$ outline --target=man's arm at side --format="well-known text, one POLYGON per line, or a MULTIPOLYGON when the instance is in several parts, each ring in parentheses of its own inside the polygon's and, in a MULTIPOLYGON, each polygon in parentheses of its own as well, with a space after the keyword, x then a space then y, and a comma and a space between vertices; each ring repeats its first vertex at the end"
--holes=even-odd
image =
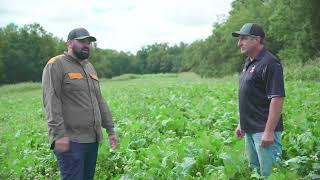
MULTIPOLYGON (((53 143, 57 141, 62 140, 61 144, 66 144, 59 150, 63 151, 68 150, 68 139, 66 139, 66 134, 63 117, 62 118, 62 113, 61 92, 61 87, 63 76, 62 69, 58 65, 56 61, 50 60, 44 69, 42 78, 43 96, 43 102, 46 114, 47 114, 49 136, 49 140, 52 148, 53 147, 53 143)), ((59 144, 57 148, 59 149, 59 144)))
POLYGON ((266 125, 265 130, 262 137, 261 141, 261 145, 263 146, 267 146, 273 143, 274 139, 274 131, 279 121, 281 115, 284 99, 284 97, 273 97, 271 100, 270 104, 269 111, 268 119, 266 125))

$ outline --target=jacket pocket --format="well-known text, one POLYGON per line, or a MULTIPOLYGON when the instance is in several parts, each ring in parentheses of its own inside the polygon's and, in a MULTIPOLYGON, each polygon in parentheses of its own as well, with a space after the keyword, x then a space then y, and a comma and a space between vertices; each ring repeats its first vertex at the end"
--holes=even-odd
POLYGON ((67 73, 64 79, 63 85, 62 85, 64 90, 69 91, 67 92, 74 91, 82 91, 87 89, 87 79, 83 77, 81 73, 76 73, 70 72, 72 73, 67 73))

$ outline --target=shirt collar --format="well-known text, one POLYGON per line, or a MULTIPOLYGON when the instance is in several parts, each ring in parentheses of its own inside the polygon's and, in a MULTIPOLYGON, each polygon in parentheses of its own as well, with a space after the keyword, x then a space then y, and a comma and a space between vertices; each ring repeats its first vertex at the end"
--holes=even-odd
POLYGON ((246 62, 244 68, 245 71, 249 66, 257 61, 260 61, 264 56, 266 52, 266 48, 264 47, 263 47, 255 58, 251 59, 250 57, 247 57, 246 62))
POLYGON ((266 48, 264 47, 263 47, 258 54, 253 60, 257 60, 257 61, 261 60, 264 56, 266 52, 266 48))

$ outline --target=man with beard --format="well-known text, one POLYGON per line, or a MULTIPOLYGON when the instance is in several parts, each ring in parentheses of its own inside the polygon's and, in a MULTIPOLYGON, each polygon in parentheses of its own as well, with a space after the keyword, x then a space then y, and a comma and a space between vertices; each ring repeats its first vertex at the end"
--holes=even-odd
POLYGON ((114 131, 112 116, 107 104, 103 98, 100 89, 98 76, 93 66, 88 60, 90 53, 91 42, 97 41, 95 37, 91 36, 87 30, 83 28, 76 28, 69 33, 67 43, 68 51, 61 55, 51 58, 48 62, 43 71, 42 81, 43 91, 43 101, 48 120, 48 130, 50 144, 58 161, 62 179, 93 179, 94 176, 99 142, 102 140, 102 134, 101 127, 105 128, 109 136, 109 142, 113 150, 117 145, 117 138, 114 131))

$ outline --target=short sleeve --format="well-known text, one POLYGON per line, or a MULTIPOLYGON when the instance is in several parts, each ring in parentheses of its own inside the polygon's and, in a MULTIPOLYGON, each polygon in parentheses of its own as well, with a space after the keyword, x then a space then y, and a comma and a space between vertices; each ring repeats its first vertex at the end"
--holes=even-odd
POLYGON ((266 93, 268 97, 268 99, 270 99, 274 97, 285 97, 284 80, 283 74, 283 70, 282 65, 278 62, 274 62, 267 65, 265 70, 264 79, 266 83, 266 93))

